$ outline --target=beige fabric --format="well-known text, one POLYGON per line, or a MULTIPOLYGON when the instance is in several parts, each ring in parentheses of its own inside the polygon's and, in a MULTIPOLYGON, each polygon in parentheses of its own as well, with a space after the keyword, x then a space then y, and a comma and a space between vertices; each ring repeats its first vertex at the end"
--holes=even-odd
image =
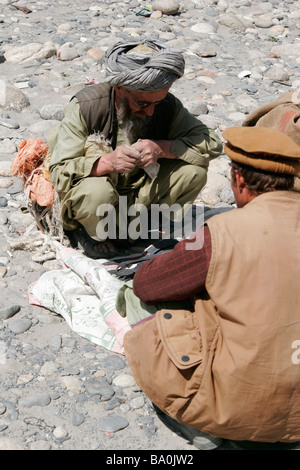
POLYGON ((300 146, 300 91, 295 90, 283 94, 276 100, 260 107, 250 114, 243 123, 243 126, 249 126, 268 127, 273 128, 288 135, 292 139, 300 146))
POLYGON ((206 284, 208 294, 202 294, 195 302, 195 311, 161 310, 152 318, 135 327, 125 335, 124 343, 126 356, 136 381, 149 398, 161 409, 178 421, 211 434, 230 439, 272 442, 291 442, 300 440, 300 383, 299 364, 292 362, 293 342, 300 339, 300 292, 299 288, 300 232, 300 195, 293 192, 278 191, 258 196, 243 208, 212 217, 207 223, 212 237, 212 256, 206 284))

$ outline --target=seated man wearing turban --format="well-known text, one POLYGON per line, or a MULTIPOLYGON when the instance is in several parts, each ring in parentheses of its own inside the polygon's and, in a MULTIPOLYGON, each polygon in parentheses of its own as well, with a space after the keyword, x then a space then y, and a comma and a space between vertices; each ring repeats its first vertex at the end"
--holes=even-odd
POLYGON ((124 239, 124 224, 120 228, 120 196, 126 199, 126 209, 135 205, 141 205, 149 210, 152 204, 165 204, 169 207, 175 204, 182 208, 187 204, 192 204, 206 181, 207 170, 210 159, 217 157, 222 152, 222 145, 218 136, 184 108, 182 104, 169 90, 173 82, 183 75, 185 62, 181 54, 170 50, 158 42, 149 40, 141 43, 135 42, 127 44, 118 43, 106 52, 107 77, 104 83, 89 86, 77 93, 66 107, 61 125, 49 133, 48 140, 51 156, 49 168, 52 183, 60 196, 64 229, 82 244, 87 255, 93 257, 110 257, 115 254, 114 246, 109 239, 124 239), (116 232, 112 237, 106 234, 102 224, 111 210, 115 210, 116 232))
POLYGON ((133 280, 133 292, 128 290, 126 298, 126 316, 133 327, 124 337, 125 353, 137 383, 154 404, 188 436, 192 428, 226 439, 256 443, 256 448, 271 448, 265 443, 285 443, 294 444, 300 441, 300 201, 300 194, 294 187, 295 177, 300 176, 300 146, 290 137, 274 128, 256 127, 231 127, 222 134, 227 141, 225 151, 232 161, 231 177, 237 208, 210 218, 191 238, 178 242, 172 252, 160 255, 145 263, 137 270, 133 280))

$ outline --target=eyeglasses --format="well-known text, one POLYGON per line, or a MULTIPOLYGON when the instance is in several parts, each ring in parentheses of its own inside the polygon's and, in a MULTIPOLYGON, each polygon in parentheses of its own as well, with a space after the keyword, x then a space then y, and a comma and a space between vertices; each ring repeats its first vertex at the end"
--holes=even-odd
POLYGON ((155 102, 139 101, 135 101, 131 94, 124 88, 124 89, 126 93, 137 107, 141 109, 143 109, 153 105, 156 106, 161 104, 164 100, 157 101, 155 102))

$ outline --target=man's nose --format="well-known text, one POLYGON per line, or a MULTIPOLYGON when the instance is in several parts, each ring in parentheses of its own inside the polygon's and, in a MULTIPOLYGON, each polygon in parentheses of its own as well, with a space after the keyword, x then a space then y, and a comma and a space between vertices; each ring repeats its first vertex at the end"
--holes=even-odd
POLYGON ((145 107, 143 110, 147 116, 152 116, 154 112, 155 108, 155 103, 151 104, 148 105, 150 106, 145 107))

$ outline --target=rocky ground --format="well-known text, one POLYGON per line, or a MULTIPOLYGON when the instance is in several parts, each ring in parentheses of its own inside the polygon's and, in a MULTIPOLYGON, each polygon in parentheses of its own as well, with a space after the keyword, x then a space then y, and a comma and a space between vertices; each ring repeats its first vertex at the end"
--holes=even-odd
MULTIPOLYGON (((143 2, 138 0, 113 1, 109 0, 97 1, 93 0, 23 1, 0 0, 0 289, 0 449, 55 450, 163 450, 188 451, 197 449, 200 443, 204 448, 229 449, 230 443, 198 439, 197 447, 165 426, 157 416, 148 400, 134 383, 125 358, 102 348, 74 333, 62 318, 43 308, 28 304, 28 285, 38 280, 45 271, 60 268, 53 252, 46 245, 31 215, 25 210, 26 200, 21 181, 10 174, 10 167, 19 145, 24 139, 44 137, 48 130, 61 120, 63 107, 77 90, 94 81, 99 82, 104 78, 103 54, 110 45, 119 40, 143 37, 159 38, 173 48, 183 52, 186 62, 185 76, 173 85, 173 91, 191 112, 221 135, 225 128, 241 124, 248 114, 261 105, 272 101, 292 87, 300 88, 300 5, 298 0, 279 1, 215 0, 153 1, 153 15, 144 17, 143 2)), ((234 204, 230 188, 227 157, 223 155, 210 164, 207 185, 199 195, 197 203, 215 208, 234 204)))

